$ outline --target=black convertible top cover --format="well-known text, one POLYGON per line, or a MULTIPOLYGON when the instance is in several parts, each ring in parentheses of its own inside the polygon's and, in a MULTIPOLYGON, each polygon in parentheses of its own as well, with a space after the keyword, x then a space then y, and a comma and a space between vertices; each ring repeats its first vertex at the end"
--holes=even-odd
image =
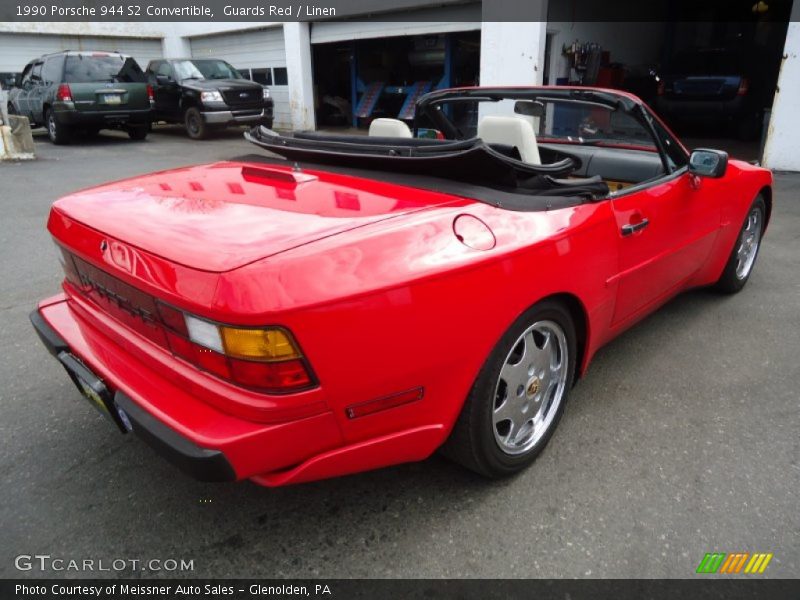
MULTIPOLYGON (((302 168, 322 168, 328 171, 462 196, 510 210, 527 211, 547 210, 580 204, 608 194, 608 186, 598 178, 586 180, 565 180, 556 178, 570 174, 577 166, 575 159, 569 158, 547 165, 530 165, 511 157, 510 149, 489 146, 480 139, 448 141, 352 136, 334 136, 306 133, 290 137, 280 135, 264 127, 257 127, 244 135, 249 141, 296 163, 302 168)), ((274 159, 250 155, 236 160, 276 163, 274 159)))

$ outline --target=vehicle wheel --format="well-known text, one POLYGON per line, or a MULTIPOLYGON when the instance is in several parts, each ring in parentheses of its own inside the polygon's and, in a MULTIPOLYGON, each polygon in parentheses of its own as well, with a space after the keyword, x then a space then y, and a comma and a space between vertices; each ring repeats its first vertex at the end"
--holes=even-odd
POLYGON ((766 207, 763 197, 759 194, 754 201, 749 210, 736 242, 723 272, 716 285, 717 290, 727 293, 735 293, 741 290, 749 278, 759 251, 765 223, 766 207))
POLYGON ((149 125, 141 125, 139 126, 131 126, 127 128, 127 132, 130 138, 130 139, 140 141, 145 140, 149 132, 149 125))
POLYGON ((198 109, 194 107, 189 107, 184 114, 184 124, 189 137, 193 139, 204 139, 208 133, 208 128, 198 109))
POLYGON ((48 109, 45 116, 45 123, 47 128, 48 136, 51 142, 57 145, 65 144, 69 142, 70 136, 70 131, 68 127, 58 122, 53 111, 48 109))
POLYGON ((560 419, 574 378, 576 357, 576 333, 572 317, 561 304, 545 300, 525 312, 500 339, 482 368, 464 405, 453 430, 442 450, 446 456, 487 477, 502 477, 518 472, 532 463, 548 442, 560 419))

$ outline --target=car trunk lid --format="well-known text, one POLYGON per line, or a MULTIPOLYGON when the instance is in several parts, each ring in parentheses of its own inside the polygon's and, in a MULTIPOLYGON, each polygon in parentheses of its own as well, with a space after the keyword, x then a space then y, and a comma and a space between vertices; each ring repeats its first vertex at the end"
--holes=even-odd
POLYGON ((54 210, 64 216, 117 240, 183 266, 210 272, 224 272, 311 242, 424 208, 452 201, 452 196, 320 171, 298 171, 290 167, 238 162, 223 162, 209 165, 166 171, 86 190, 61 199, 55 203, 54 210))

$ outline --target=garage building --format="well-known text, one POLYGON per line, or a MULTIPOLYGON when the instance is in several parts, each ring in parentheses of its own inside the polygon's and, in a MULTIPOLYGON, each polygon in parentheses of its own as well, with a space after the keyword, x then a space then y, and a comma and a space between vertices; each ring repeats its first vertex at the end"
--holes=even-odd
POLYGON ((525 22, 504 22, 486 16, 504 2, 440 2, 433 9, 423 0, 414 0, 402 11, 369 16, 374 20, 359 20, 358 15, 312 23, 237 22, 223 23, 0 23, 0 74, 17 73, 35 56, 64 49, 85 50, 118 50, 133 55, 143 66, 152 58, 213 57, 225 59, 245 76, 268 87, 275 102, 275 128, 296 129, 365 126, 376 116, 407 118, 414 99, 427 90, 456 85, 526 85, 576 82, 629 89, 655 106, 664 92, 659 73, 682 60, 690 49, 736 47, 757 66, 737 93, 753 95, 757 89, 765 93, 745 127, 724 129, 719 135, 732 137, 731 150, 748 158, 761 157, 768 167, 800 171, 799 130, 793 109, 800 101, 800 68, 797 61, 800 48, 800 2, 773 0, 767 3, 733 0, 727 3, 662 0, 660 18, 649 22, 577 21, 575 16, 592 13, 591 0, 568 2, 532 0, 528 8, 540 20, 525 22), (738 145, 738 137, 747 138, 747 145, 738 145))

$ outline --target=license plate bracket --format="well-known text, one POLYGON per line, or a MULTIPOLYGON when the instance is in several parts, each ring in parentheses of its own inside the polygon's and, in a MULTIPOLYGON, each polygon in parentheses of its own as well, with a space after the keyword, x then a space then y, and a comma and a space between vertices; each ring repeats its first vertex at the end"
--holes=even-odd
POLYGON ((104 104, 113 105, 117 105, 122 104, 122 96, 119 94, 114 93, 114 94, 101 94, 101 100, 104 104))
POLYGON ((63 350, 58 356, 58 359, 79 391, 98 411, 115 424, 122 433, 127 433, 128 429, 122 421, 113 402, 113 395, 103 381, 89 369, 74 355, 63 350))

